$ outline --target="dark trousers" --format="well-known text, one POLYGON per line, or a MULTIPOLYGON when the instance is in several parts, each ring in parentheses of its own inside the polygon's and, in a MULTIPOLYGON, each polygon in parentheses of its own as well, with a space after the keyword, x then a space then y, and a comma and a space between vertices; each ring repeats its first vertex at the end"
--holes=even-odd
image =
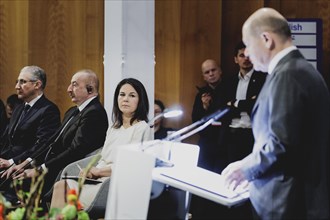
POLYGON ((254 143, 254 139, 252 131, 252 129, 248 128, 229 128, 229 130, 227 140, 227 147, 228 161, 229 163, 237 161, 242 159, 246 156, 252 152, 253 147, 254 143))

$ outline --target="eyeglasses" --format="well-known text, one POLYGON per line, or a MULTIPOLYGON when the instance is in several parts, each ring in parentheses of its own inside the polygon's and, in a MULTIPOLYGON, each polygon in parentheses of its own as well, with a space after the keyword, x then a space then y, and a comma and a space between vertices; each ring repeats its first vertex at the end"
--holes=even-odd
POLYGON ((28 82, 35 82, 38 80, 30 80, 18 79, 20 80, 16 80, 16 85, 18 83, 20 85, 26 84, 28 82))

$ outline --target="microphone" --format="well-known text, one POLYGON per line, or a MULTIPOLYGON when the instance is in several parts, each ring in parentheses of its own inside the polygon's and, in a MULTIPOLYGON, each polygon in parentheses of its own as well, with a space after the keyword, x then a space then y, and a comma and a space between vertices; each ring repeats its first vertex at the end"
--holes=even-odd
POLYGON ((164 118, 170 118, 177 117, 183 114, 183 111, 180 109, 165 109, 162 113, 158 114, 153 118, 149 121, 149 124, 151 128, 154 126, 155 121, 163 117, 164 118))
POLYGON ((163 140, 172 141, 180 141, 185 139, 198 132, 202 130, 215 121, 219 119, 229 112, 230 108, 227 107, 227 108, 217 110, 217 111, 211 114, 204 117, 198 121, 175 132, 163 139, 163 140), (198 127, 200 124, 201 126, 194 129, 197 125, 198 127))

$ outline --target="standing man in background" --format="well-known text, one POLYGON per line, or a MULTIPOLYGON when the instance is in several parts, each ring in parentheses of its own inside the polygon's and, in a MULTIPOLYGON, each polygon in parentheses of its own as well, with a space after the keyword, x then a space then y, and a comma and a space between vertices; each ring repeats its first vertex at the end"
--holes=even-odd
POLYGON ((255 140, 253 152, 243 159, 229 165, 222 173, 228 186, 234 189, 239 185, 249 182, 250 200, 254 208, 257 219, 329 219, 329 204, 327 179, 329 174, 328 164, 329 156, 330 98, 328 89, 321 74, 307 61, 293 44, 287 20, 276 10, 269 8, 261 8, 251 15, 244 24, 242 29, 243 39, 246 46, 245 55, 250 57, 255 69, 266 72, 269 74, 252 112, 252 127, 255 140))
POLYGON ((231 108, 230 116, 232 120, 231 124, 229 125, 227 146, 228 158, 228 162, 233 162, 243 158, 252 152, 254 141, 251 126, 251 120, 250 122, 251 112, 253 107, 266 78, 266 73, 258 72, 253 69, 253 65, 248 57, 244 53, 246 48, 243 42, 239 42, 236 46, 234 52, 234 61, 239 67, 239 71, 237 75, 235 74, 231 81, 231 85, 229 86, 231 95, 231 101, 227 103, 231 108))
MULTIPOLYGON (((229 80, 228 89, 230 91, 231 99, 227 104, 231 109, 229 115, 231 122, 226 133, 226 151, 228 156, 227 161, 229 163, 239 160, 251 153, 254 143, 254 139, 251 127, 251 120, 250 122, 251 112, 253 107, 266 78, 266 73, 258 72, 253 69, 253 65, 248 57, 244 53, 246 48, 243 42, 239 42, 234 49, 234 62, 238 65, 239 69, 238 74, 234 74, 232 78, 229 80)), ((252 219, 252 211, 250 202, 248 201, 243 204, 233 209, 228 210, 228 216, 232 218, 241 219, 243 218, 252 219)))
MULTIPOLYGON (((197 87, 199 91, 195 98, 195 99, 192 111, 192 121, 195 122, 223 107, 225 107, 228 100, 228 95, 223 82, 222 81, 222 72, 220 66, 214 60, 208 59, 203 62, 201 66, 202 75, 206 83, 204 87, 201 88, 197 87)), ((220 173, 224 167, 226 163, 224 160, 225 156, 223 152, 223 148, 222 144, 223 139, 222 137, 224 129, 222 129, 223 126, 210 125, 205 129, 199 133, 200 137, 198 143, 200 150, 198 165, 203 168, 215 172, 220 173)))
MULTIPOLYGON (((37 66, 26 66, 21 70, 17 80, 15 88, 19 99, 23 100, 24 103, 20 105, 14 110, 7 129, 1 141, 0 166, 1 168, 5 169, 21 162, 21 155, 27 152, 35 152, 53 135, 60 125, 60 113, 57 106, 46 98, 43 92, 46 85, 46 74, 44 70, 37 66)), ((0 187, 0 190, 5 190, 5 197, 8 192, 8 200, 15 199, 16 197, 15 193, 9 189, 9 184, 5 184, 0 187)))
MULTIPOLYGON (((222 79, 222 72, 220 67, 214 60, 208 59, 202 63, 201 67, 202 75, 206 83, 205 86, 201 88, 197 87, 199 93, 196 95, 192 111, 192 121, 195 122, 212 113, 226 106, 226 104, 229 100, 228 92, 222 79)), ((210 125, 199 133, 200 137, 198 144, 200 148, 198 166, 213 172, 220 173, 227 164, 227 155, 225 151, 224 135, 226 130, 226 126, 223 119, 221 125, 210 125)), ((222 207, 214 202, 201 198, 193 194, 191 202, 191 213, 193 219, 208 219, 213 218, 220 212, 223 217, 227 216, 226 212, 228 211, 226 207, 222 207)))

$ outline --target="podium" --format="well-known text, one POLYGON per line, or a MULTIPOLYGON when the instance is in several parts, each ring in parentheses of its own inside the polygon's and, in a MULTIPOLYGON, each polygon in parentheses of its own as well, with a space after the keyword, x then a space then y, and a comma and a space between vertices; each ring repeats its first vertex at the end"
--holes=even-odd
POLYGON ((168 185, 199 196, 223 205, 229 207, 236 205, 243 202, 249 198, 249 192, 243 189, 239 189, 232 191, 225 187, 223 177, 216 173, 197 167, 199 148, 197 145, 188 144, 177 142, 155 140, 136 144, 126 145, 119 148, 111 181, 106 211, 105 219, 117 219, 124 216, 112 214, 121 212, 117 210, 125 210, 125 219, 146 219, 149 201, 150 195, 156 196, 160 194, 165 185, 168 185), (156 161, 165 161, 166 167, 155 167, 156 161), (142 188, 136 188, 134 184, 144 184, 142 188), (132 175, 137 173, 138 171, 140 175, 132 175), (122 202, 126 198, 127 203, 122 202), (117 189, 120 185, 120 190, 117 189))

